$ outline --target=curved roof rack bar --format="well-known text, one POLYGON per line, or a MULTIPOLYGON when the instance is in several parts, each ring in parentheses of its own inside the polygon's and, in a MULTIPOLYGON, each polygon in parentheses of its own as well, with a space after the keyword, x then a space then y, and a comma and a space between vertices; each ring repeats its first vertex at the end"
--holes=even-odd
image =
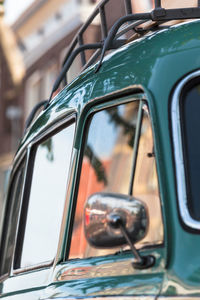
MULTIPOLYGON (((79 37, 82 37, 84 32, 86 31, 89 26, 94 20, 97 15, 100 14, 101 20, 104 20, 104 16, 101 15, 104 14, 105 16, 105 11, 106 10, 102 9, 110 0, 104 0, 99 3, 94 11, 84 24, 82 26, 79 30, 76 35, 72 41, 69 49, 65 57, 63 63, 63 67, 66 62, 66 61, 71 54, 71 53, 75 47, 76 47, 78 43, 79 37)), ((101 22, 102 26, 105 26, 102 24, 101 22)), ((106 34, 105 38, 107 36, 106 34)), ((106 23, 105 24, 106 26, 106 23)))
MULTIPOLYGON (((137 32, 136 27, 140 25, 145 23, 145 21, 143 20, 138 20, 140 21, 135 21, 135 22, 125 26, 115 35, 115 39, 119 38, 120 36, 124 34, 131 29, 132 29, 136 32, 137 32)), ((149 21, 148 19, 147 21, 149 21)))
POLYGON ((62 69, 53 86, 53 87, 50 98, 51 99, 54 93, 58 88, 66 73, 70 67, 76 57, 79 53, 82 53, 82 51, 90 49, 97 49, 102 48, 102 43, 97 43, 95 44, 89 44, 78 46, 80 47, 76 49, 72 52, 71 53, 68 59, 62 69))
POLYGON ((107 24, 105 12, 105 7, 103 6, 99 8, 100 15, 101 21, 101 25, 102 39, 105 39, 107 36, 108 32, 107 28, 107 24))
POLYGON ((89 67, 96 62, 96 61, 101 54, 102 48, 97 50, 96 50, 92 56, 90 57, 88 61, 82 69, 81 72, 89 67))
POLYGON ((134 14, 128 15, 119 19, 113 26, 110 31, 108 36, 104 43, 102 51, 100 60, 96 69, 95 72, 99 72, 98 71, 100 68, 106 51, 109 49, 110 45, 114 39, 119 29, 125 22, 139 20, 141 21, 142 18, 143 22, 141 23, 144 23, 144 20, 148 20, 151 19, 151 14, 149 13, 145 13, 147 14, 134 14))
MULTIPOLYGON (((128 31, 128 30, 132 29, 136 32, 134 33, 138 33, 138 32, 135 27, 139 25, 144 24, 144 20, 141 20, 126 26, 117 34, 115 38, 117 39, 118 38, 128 31)), ((92 64, 96 62, 97 58, 101 55, 102 48, 95 51, 95 52, 90 58, 86 64, 81 71, 81 72, 92 65, 92 64)), ((121 41, 121 46, 125 44, 128 41, 124 39, 125 40, 120 39, 118 45, 119 47, 121 41)), ((114 49, 114 48, 115 47, 111 48, 114 49)), ((114 42, 113 45, 114 47, 114 42)))
POLYGON ((125 0, 125 4, 126 14, 131 14, 132 12, 132 5, 130 0, 125 0))
POLYGON ((200 18, 200 0, 198 0, 198 7, 169 9, 162 8, 161 0, 154 0, 155 9, 148 13, 132 14, 131 0, 123 0, 126 14, 114 23, 109 32, 106 20, 106 16, 105 5, 111 0, 102 0, 97 6, 93 13, 78 31, 72 42, 63 62, 63 67, 53 87, 48 103, 49 105, 54 93, 58 88, 62 80, 67 79, 67 73, 71 65, 78 54, 81 54, 82 71, 95 62, 100 55, 100 60, 95 71, 96 73, 100 68, 106 51, 120 47, 129 41, 128 37, 123 40, 119 37, 131 30, 140 35, 144 34, 147 30, 140 27, 138 28, 141 24, 152 21, 152 25, 147 29, 151 31, 154 27, 166 22, 173 20, 190 19, 200 18), (100 15, 101 30, 102 40, 92 44, 84 44, 83 38, 83 34, 92 23, 97 15, 100 15), (97 49, 92 56, 86 62, 85 50, 97 49), (125 27, 121 28, 124 23, 125 27))
POLYGON ((47 105, 48 101, 49 100, 45 100, 41 101, 34 106, 31 111, 25 123, 24 133, 22 134, 25 134, 28 128, 32 122, 38 112, 41 107, 45 107, 47 105))
MULTIPOLYGON (((81 57, 82 65, 85 65, 86 64, 86 60, 85 53, 83 50, 80 54, 81 54, 81 57)), ((78 42, 79 46, 82 46, 83 44, 83 39, 82 35, 78 35, 78 42)))

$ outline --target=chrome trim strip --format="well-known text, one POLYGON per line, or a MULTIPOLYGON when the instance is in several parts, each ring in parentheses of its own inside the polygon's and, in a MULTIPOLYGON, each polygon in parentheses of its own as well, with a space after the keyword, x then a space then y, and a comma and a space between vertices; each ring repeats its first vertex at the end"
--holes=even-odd
POLYGON ((173 95, 172 100, 171 114, 172 120, 172 132, 174 149, 175 165, 176 177, 177 181, 177 185, 178 201, 181 217, 185 224, 191 228, 200 230, 200 222, 195 220, 191 217, 187 206, 187 202, 186 183, 185 176, 184 163, 182 147, 182 141, 180 121, 180 114, 179 105, 180 95, 183 88, 187 82, 196 77, 200 76, 200 71, 195 71, 194 73, 190 74, 183 79, 178 85, 173 95))
MULTIPOLYGON (((110 296, 104 295, 106 296, 99 296, 79 297, 78 299, 81 300, 89 299, 90 300, 124 300, 155 300, 156 298, 156 296, 145 296, 147 295, 131 296, 133 295, 128 296, 114 295, 112 296, 108 295, 110 296)), ((74 298, 69 297, 71 298, 66 297, 68 298, 56 298, 56 300, 65 300, 63 299, 72 300, 76 299, 78 298, 72 297, 74 298)), ((53 298, 41 298, 41 300, 50 300, 53 298)), ((189 300, 189 298, 188 298, 184 300, 189 300)), ((172 299, 175 300, 175 298, 172 299)), ((197 299, 199 300, 199 298, 197 299)))
POLYGON ((158 298, 156 299, 161 300, 199 300, 199 296, 195 296, 191 295, 192 296, 188 295, 190 296, 187 295, 183 296, 176 295, 178 296, 158 296, 158 298))
POLYGON ((76 164, 78 159, 78 155, 79 153, 77 149, 73 148, 72 150, 71 161, 69 172, 69 176, 67 182, 67 187, 65 200, 65 204, 62 217, 61 229, 60 230, 59 240, 58 244, 56 258, 55 256, 53 268, 55 269, 55 268, 59 261, 61 261, 62 257, 62 250, 65 249, 65 235, 67 234, 66 230, 66 226, 69 212, 70 200, 71 190, 72 192, 73 179, 75 178, 75 174, 76 164))

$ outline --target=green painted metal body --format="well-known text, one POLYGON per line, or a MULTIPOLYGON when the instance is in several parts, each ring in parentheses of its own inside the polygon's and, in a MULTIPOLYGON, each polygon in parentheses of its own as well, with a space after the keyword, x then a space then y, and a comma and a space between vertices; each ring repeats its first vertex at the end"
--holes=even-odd
MULTIPOLYGON (((164 223, 164 246, 153 251, 157 258, 156 264, 153 268, 141 271, 130 268, 131 255, 128 254, 127 274, 122 272, 126 265, 127 254, 117 256, 101 258, 94 258, 62 263, 44 270, 36 270, 9 278, 2 282, 1 291, 3 298, 14 299, 38 299, 38 290, 42 291, 44 299, 64 299, 68 297, 103 296, 112 294, 119 295, 127 295, 147 296, 151 295, 174 296, 200 296, 200 233, 189 231, 183 227, 180 221, 177 201, 171 130, 170 115, 171 95, 176 85, 184 76, 200 68, 200 21, 196 21, 175 26, 148 35, 123 47, 106 57, 99 72, 95 73, 93 67, 83 73, 55 97, 48 108, 42 112, 22 140, 17 156, 21 153, 34 137, 43 132, 59 119, 73 113, 77 115, 77 127, 74 152, 75 164, 71 190, 71 201, 76 182, 76 174, 86 119, 90 112, 106 101, 118 103, 122 98, 135 97, 134 94, 141 98, 144 94, 148 102, 152 120, 155 143, 155 148, 164 223), (74 275, 66 271, 81 268, 80 273, 74 275), (66 275, 66 280, 59 281, 59 275, 64 271, 66 275)), ((67 222, 65 234, 67 238, 69 224, 67 222)), ((60 252, 60 259, 64 255, 64 251, 60 252)))

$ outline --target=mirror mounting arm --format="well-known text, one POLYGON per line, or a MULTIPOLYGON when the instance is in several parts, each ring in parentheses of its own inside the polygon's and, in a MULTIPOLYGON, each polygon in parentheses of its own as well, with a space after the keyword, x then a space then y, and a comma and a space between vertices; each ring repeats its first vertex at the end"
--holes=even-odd
POLYGON ((135 269, 144 269, 149 268, 153 266, 155 262, 155 260, 154 256, 150 255, 146 256, 141 256, 135 247, 132 243, 128 233, 126 229, 126 225, 125 222, 121 216, 116 214, 110 214, 108 217, 108 222, 111 227, 115 229, 120 229, 123 235, 126 240, 127 244, 129 245, 134 257, 132 264, 135 269))

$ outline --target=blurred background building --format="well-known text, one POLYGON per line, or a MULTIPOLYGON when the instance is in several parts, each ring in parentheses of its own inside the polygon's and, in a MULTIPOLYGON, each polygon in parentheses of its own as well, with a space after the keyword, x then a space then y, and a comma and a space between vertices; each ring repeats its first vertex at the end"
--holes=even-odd
MULTIPOLYGON (((62 60, 74 35, 93 10, 99 0, 36 0, 18 1, 13 5, 13 0, 4 0, 4 5, 6 9, 6 13, 3 12, 3 0, 0 0, 0 108, 0 204, 2 203, 9 170, 13 157, 22 134, 25 121, 31 110, 35 104, 42 100, 48 99, 54 82, 58 74, 62 64, 62 60), (10 17, 15 12, 15 16, 10 17)), ((108 20, 111 23, 123 13, 123 9, 122 0, 112 0, 108 8, 108 20)), ((83 37, 86 42, 93 42, 99 38, 100 32, 98 17, 83 37)), ((134 12, 148 11, 152 9, 153 5, 153 0, 132 0, 133 8, 134 12)), ((162 0, 163 7, 172 7, 191 6, 196 5, 196 0, 162 0)), ((79 59, 77 59, 70 70, 69 77, 70 82, 81 68, 79 59)))
POLYGON ((9 172, 9 168, 12 161, 13 154, 16 149, 18 142, 18 140, 22 130, 22 103, 21 99, 22 93, 22 84, 25 73, 25 69, 23 59, 18 48, 16 39, 14 34, 10 27, 4 22, 4 13, 2 0, 0 3, 0 211, 1 211, 5 188, 9 172))

